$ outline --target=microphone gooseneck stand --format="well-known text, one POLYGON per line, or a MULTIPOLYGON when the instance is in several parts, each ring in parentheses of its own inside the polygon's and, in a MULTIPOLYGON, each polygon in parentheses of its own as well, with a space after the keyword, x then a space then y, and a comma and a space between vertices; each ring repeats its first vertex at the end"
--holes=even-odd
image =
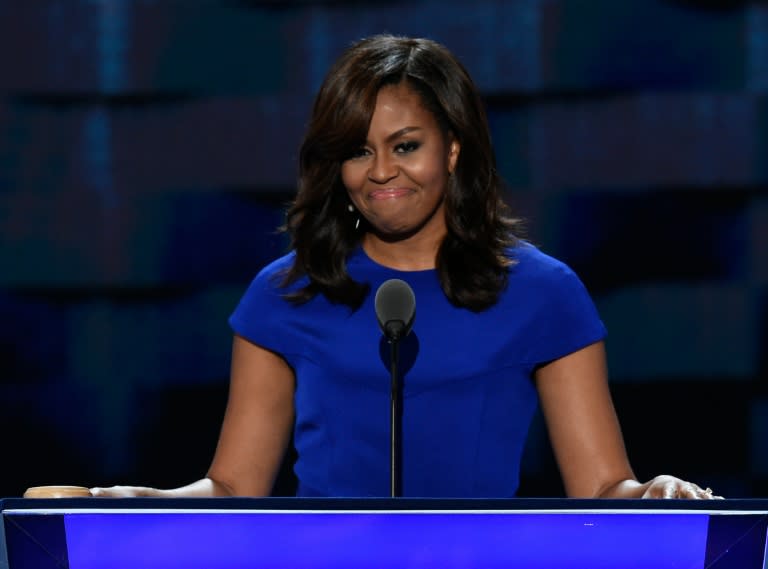
POLYGON ((399 341, 410 333, 415 317, 415 296, 408 282, 398 279, 391 279, 384 282, 377 290, 374 303, 378 322, 385 337, 390 345, 390 373, 391 377, 390 426, 390 497, 399 497, 401 493, 401 450, 402 412, 401 407, 402 403, 400 383, 398 375, 399 341))
POLYGON ((391 436, 390 445, 390 493, 391 497, 396 497, 400 496, 400 482, 399 478, 400 466, 400 418, 401 414, 400 407, 400 385, 398 375, 399 343, 400 338, 398 334, 393 334, 394 337, 389 341, 390 349, 391 394, 390 417, 390 432, 391 436))

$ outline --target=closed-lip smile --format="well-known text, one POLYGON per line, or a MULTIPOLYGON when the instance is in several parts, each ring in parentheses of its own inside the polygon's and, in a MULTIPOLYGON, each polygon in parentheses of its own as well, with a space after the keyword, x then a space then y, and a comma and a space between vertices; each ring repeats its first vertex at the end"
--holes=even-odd
POLYGON ((377 200, 393 199, 405 196, 411 193, 412 189, 401 187, 392 187, 388 188, 384 188, 375 190, 369 193, 368 195, 370 199, 377 200))

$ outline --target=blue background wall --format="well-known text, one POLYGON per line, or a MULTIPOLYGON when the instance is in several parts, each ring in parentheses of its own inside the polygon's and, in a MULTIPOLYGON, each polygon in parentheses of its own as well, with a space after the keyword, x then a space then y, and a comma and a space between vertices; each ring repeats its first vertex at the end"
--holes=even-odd
MULTIPOLYGON (((0 496, 18 496, 31 485, 139 483, 163 486, 186 483, 204 474, 212 455, 225 402, 231 337, 226 320, 253 274, 286 246, 275 230, 295 186, 296 152, 314 92, 331 62, 350 41, 381 31, 431 37, 448 45, 468 67, 485 95, 501 170, 510 187, 509 201, 529 222, 530 237, 547 252, 569 262, 590 289, 607 326, 611 384, 633 465, 641 479, 666 471, 710 485, 727 496, 764 496, 768 491, 768 207, 767 175, 768 7, 763 3, 654 0, 511 0, 363 2, 192 0, 0 0, 0 437, 0 496)), ((561 490, 540 418, 534 424, 525 464, 524 495, 558 495, 561 490)), ((275 492, 290 493, 292 481, 286 473, 275 492)))

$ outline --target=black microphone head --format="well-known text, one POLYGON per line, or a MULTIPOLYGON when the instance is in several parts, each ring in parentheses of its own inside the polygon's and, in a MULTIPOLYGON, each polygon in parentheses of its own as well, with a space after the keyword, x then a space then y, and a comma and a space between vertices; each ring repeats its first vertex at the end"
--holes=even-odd
POLYGON ((415 296, 413 290, 405 281, 398 279, 391 279, 384 282, 378 289, 375 296, 375 310, 379 324, 385 336, 391 341, 396 341, 406 336, 411 330, 415 317, 415 296))

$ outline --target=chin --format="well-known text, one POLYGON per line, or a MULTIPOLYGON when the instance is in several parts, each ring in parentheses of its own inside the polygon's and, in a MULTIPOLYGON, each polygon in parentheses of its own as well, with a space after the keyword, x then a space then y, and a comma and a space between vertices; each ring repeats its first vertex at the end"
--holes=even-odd
POLYGON ((410 237, 418 233, 419 229, 411 226, 375 226, 373 232, 377 237, 385 241, 399 241, 410 237))

